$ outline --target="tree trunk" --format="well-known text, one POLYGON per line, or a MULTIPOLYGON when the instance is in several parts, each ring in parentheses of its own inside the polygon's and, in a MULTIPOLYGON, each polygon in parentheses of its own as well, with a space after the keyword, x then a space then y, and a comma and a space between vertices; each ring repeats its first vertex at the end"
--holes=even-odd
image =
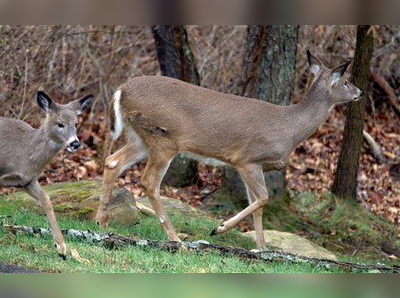
MULTIPOLYGON (((179 79, 196 85, 200 85, 200 80, 196 65, 194 56, 189 45, 187 34, 185 27, 181 25, 157 25, 151 27, 155 42, 157 54, 162 75, 179 79)), ((170 186, 185 186, 197 181, 197 162, 193 161, 180 154, 174 159, 163 181, 170 186)))
POLYGON ((336 195, 344 199, 356 200, 357 190, 357 178, 358 174, 360 153, 363 140, 363 130, 365 107, 368 94, 370 75, 370 64, 372 55, 373 43, 373 36, 368 25, 360 25, 357 29, 357 41, 354 61, 352 81, 359 88, 364 91, 361 99, 357 102, 349 103, 346 115, 346 121, 341 151, 339 157, 338 164, 332 191, 336 195))
MULTIPOLYGON (((294 85, 297 42, 297 34, 298 30, 297 26, 289 25, 249 25, 248 30, 247 41, 241 78, 243 86, 243 96, 255 98, 280 105, 289 105, 291 95, 294 85)), ((266 180, 270 196, 274 196, 277 194, 285 191, 285 170, 266 173, 266 180)), ((238 197, 246 197, 245 190, 243 186, 238 189, 236 185, 241 184, 239 175, 235 174, 234 170, 227 168, 225 178, 230 178, 230 180, 224 178, 223 188, 233 193, 238 197)))

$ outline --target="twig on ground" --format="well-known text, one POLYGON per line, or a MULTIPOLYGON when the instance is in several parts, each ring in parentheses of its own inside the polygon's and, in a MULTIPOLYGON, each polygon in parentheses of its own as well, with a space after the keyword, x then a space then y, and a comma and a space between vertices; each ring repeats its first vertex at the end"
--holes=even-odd
MULTIPOLYGON (((217 253, 225 255, 233 255, 246 260, 258 260, 268 262, 272 262, 283 261, 291 263, 309 263, 326 268, 331 268, 334 266, 350 271, 371 271, 377 270, 381 272, 385 272, 400 273, 400 267, 395 265, 391 267, 379 264, 375 265, 337 261, 317 258, 310 258, 293 254, 275 251, 250 251, 246 249, 219 245, 211 244, 206 241, 197 241, 193 242, 186 242, 184 243, 187 248, 196 251, 208 253, 217 253)), ((128 245, 136 247, 142 247, 155 248, 174 252, 178 251, 182 248, 182 244, 178 242, 166 241, 140 240, 120 235, 99 233, 100 232, 74 230, 73 228, 67 230, 63 230, 63 234, 77 239, 104 245, 110 249, 128 245)), ((47 235, 51 235, 51 231, 48 229, 37 228, 14 225, 2 225, 5 229, 13 233, 22 232, 30 234, 47 235)))
POLYGON ((152 216, 156 217, 157 215, 154 211, 141 203, 137 202, 136 201, 136 206, 141 213, 148 216, 152 216))
POLYGON ((386 163, 386 159, 380 146, 379 145, 373 138, 369 133, 364 130, 363 131, 363 135, 365 140, 369 146, 372 152, 372 155, 374 158, 378 163, 382 164, 386 163))

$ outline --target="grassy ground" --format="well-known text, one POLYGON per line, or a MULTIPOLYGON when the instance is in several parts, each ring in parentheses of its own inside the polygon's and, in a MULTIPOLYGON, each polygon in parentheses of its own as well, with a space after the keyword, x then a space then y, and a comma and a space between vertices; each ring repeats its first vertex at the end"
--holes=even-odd
MULTIPOLYGON (((0 228, 0 262, 11 264, 16 264, 47 272, 342 272, 338 268, 327 269, 307 264, 292 264, 284 262, 267 263, 260 261, 245 261, 232 256, 223 256, 211 253, 191 253, 187 252, 173 253, 151 249, 135 248, 127 247, 117 250, 109 250, 97 245, 81 242, 71 239, 67 239, 68 245, 78 250, 82 256, 91 261, 89 265, 70 260, 63 261, 57 256, 51 238, 43 238, 21 234, 13 235, 0 228)), ((179 216, 172 216, 172 220, 178 231, 189 235, 189 240, 197 240, 201 239, 220 244, 250 248, 254 248, 253 242, 241 236, 239 232, 233 231, 227 234, 209 238, 209 232, 218 224, 217 220, 179 216)), ((8 223, 39 227, 49 227, 45 216, 34 213, 32 206, 25 201, 18 199, 7 200, 4 196, 0 198, 0 212, 1 220, 8 223)), ((146 239, 166 239, 157 220, 152 218, 143 218, 140 223, 132 227, 120 226, 111 226, 112 232, 146 239)), ((65 228, 100 230, 93 222, 75 220, 70 218, 59 217, 60 227, 65 228)))
POLYGON ((365 209, 358 202, 350 202, 342 200, 328 193, 317 199, 313 193, 301 193, 299 194, 293 194, 289 197, 270 203, 270 208, 266 208, 265 227, 269 229, 282 229, 290 232, 299 233, 306 237, 313 242, 343 256, 350 256, 354 259, 365 260, 369 260, 399 264, 399 261, 394 259, 388 259, 388 254, 384 253, 382 247, 389 246, 398 253, 400 246, 400 240, 397 236, 399 232, 399 227, 365 209))
MULTIPOLYGON (((283 231, 298 234, 321 246, 326 248, 345 260, 367 260, 377 262, 400 264, 399 259, 389 259, 388 254, 400 253, 400 227, 389 222, 383 218, 372 213, 356 202, 350 202, 342 200, 329 193, 317 197, 314 193, 306 192, 302 193, 289 193, 277 199, 270 200, 264 210, 264 229, 283 231), (390 253, 385 253, 383 248, 389 248, 393 251, 390 253)), ((235 206, 231 201, 228 205, 228 200, 224 200, 223 195, 219 194, 215 199, 214 206, 223 206, 224 212, 236 213, 245 206, 235 206)))

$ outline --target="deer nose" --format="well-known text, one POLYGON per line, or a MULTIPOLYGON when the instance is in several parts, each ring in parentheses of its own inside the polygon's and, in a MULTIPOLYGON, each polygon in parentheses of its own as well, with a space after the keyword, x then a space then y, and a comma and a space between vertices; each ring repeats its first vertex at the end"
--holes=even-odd
POLYGON ((76 140, 70 144, 70 147, 74 149, 74 150, 78 150, 80 148, 81 144, 78 140, 76 140))

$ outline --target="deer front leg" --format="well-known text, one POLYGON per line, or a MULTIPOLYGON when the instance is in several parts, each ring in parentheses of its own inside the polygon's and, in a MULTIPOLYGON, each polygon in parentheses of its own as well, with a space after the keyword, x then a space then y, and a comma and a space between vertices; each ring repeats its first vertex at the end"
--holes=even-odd
POLYGON ((66 259, 67 248, 63 236, 56 219, 52 204, 48 195, 43 191, 41 187, 37 181, 32 181, 29 185, 25 187, 26 192, 41 203, 42 207, 45 212, 51 227, 53 239, 56 245, 57 251, 60 257, 64 260, 66 259))
MULTIPOLYGON (((268 200, 268 192, 265 183, 262 167, 259 165, 249 165, 239 168, 237 168, 247 186, 249 190, 254 196, 256 200, 253 202, 246 208, 235 216, 228 220, 224 222, 218 227, 212 231, 211 236, 218 234, 224 233, 235 227, 244 219, 251 214, 264 207, 268 200)), ((263 229, 262 228, 262 213, 260 212, 256 215, 257 225, 259 230, 263 229)), ((266 245, 262 242, 260 238, 257 244, 260 249, 266 245)))
POLYGON ((181 242, 171 222, 161 201, 160 194, 160 186, 163 178, 169 167, 172 158, 167 158, 161 155, 149 154, 147 165, 141 180, 141 184, 146 191, 149 198, 150 202, 160 221, 160 223, 170 241, 174 241, 181 242))
MULTIPOLYGON (((254 212, 253 215, 253 221, 255 229, 257 249, 261 250, 265 250, 266 249, 264 236, 263 225, 262 218, 263 220, 263 208, 260 208, 254 212)), ((256 198, 252 192, 251 192, 246 183, 246 187, 249 204, 256 202, 256 198)))
POLYGON ((99 225, 103 227, 107 227, 108 221, 108 206, 111 199, 115 181, 119 176, 125 170, 130 166, 138 162, 146 157, 147 153, 139 146, 135 144, 127 144, 117 152, 110 156, 106 159, 105 164, 103 183, 103 189, 101 198, 96 217, 96 221, 99 225))

